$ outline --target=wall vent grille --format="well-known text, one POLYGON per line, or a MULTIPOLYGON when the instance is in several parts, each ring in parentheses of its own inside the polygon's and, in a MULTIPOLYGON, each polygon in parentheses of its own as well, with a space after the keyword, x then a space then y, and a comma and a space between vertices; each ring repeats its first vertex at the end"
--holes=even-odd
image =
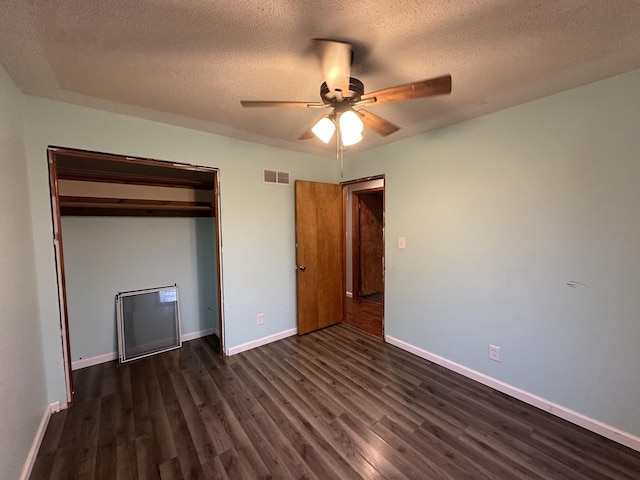
POLYGON ((289 180, 290 175, 289 172, 285 172, 279 171, 277 175, 277 180, 279 184, 284 184, 288 185, 290 183, 289 180))
POLYGON ((263 183, 283 185, 290 185, 290 172, 273 170, 269 169, 263 169, 263 183))

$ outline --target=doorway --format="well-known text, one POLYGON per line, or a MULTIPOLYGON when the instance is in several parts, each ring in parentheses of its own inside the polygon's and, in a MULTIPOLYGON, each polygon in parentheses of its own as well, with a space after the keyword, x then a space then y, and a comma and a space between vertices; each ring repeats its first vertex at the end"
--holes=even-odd
POLYGON ((190 278, 189 287, 181 291, 181 310, 185 310, 183 296, 190 297, 193 322, 181 337, 185 340, 212 333, 217 335, 214 349, 222 355, 224 336, 222 314, 218 169, 214 168, 49 146, 48 153, 53 224, 65 373, 69 407, 73 402, 72 370, 117 358, 117 352, 102 349, 114 337, 113 295, 119 291, 169 285, 171 278, 190 278), (94 356, 84 359, 84 352, 78 354, 78 346, 93 343, 94 356), (86 319, 87 337, 78 326, 77 319, 86 319), (74 344, 70 331, 82 340, 74 344), (63 226, 65 234, 66 258, 63 251, 63 226), (123 283, 137 283, 133 288, 127 288, 123 283), (140 284, 146 282, 160 282, 156 285, 140 284), (173 272, 185 270, 182 277, 173 272), (85 314, 90 307, 95 314, 85 314), (98 309, 97 301, 104 302, 98 309), (70 322, 70 311, 74 320, 70 322))
POLYGON ((356 180, 342 185, 345 190, 345 223, 347 243, 345 251, 346 279, 347 288, 346 295, 345 322, 378 337, 384 338, 384 176, 356 180))

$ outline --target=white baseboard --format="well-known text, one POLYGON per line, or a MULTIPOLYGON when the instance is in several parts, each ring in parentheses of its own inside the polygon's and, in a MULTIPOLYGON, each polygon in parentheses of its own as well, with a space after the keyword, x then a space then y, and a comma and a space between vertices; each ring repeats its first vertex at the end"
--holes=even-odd
POLYGON ((598 434, 640 452, 640 438, 634 435, 543 398, 469 368, 390 336, 384 336, 387 342, 402 349, 492 388, 524 402, 598 434))
POLYGON ((52 414, 60 411, 60 405, 58 401, 47 405, 35 435, 30 450, 24 463, 22 471, 19 478, 21 480, 29 480, 40 447, 52 414))
POLYGON ((348 291, 346 291, 346 297, 351 298, 353 298, 353 293, 348 291))
POLYGON ((182 342, 188 341, 207 336, 214 334, 218 334, 216 327, 203 330, 199 331, 181 335, 181 338, 182 342))
MULTIPOLYGON (((72 370, 75 370, 92 366, 118 359, 118 352, 112 352, 78 360, 72 362, 72 370)), ((213 333, 217 333, 217 329, 212 328, 181 335, 182 342, 192 340, 213 334, 213 333)))
POLYGON ((114 360, 118 359, 118 352, 111 352, 108 353, 92 357, 80 359, 72 362, 72 371, 108 362, 114 360))
POLYGON ((297 328, 294 328, 265 337, 240 345, 231 348, 226 351, 226 355, 230 356, 255 348, 262 346, 287 337, 292 336, 297 334, 297 328))

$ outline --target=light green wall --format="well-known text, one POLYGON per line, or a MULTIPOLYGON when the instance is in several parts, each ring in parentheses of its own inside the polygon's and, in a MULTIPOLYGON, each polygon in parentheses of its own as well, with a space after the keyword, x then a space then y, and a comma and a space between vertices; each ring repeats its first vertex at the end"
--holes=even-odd
MULTIPOLYGON (((640 144, 637 127, 640 123, 640 72, 633 72, 380 148, 346 160, 346 179, 386 174, 386 334, 640 436, 640 378, 634 373, 640 361, 637 287, 640 283, 640 144), (486 356, 489 342, 502 346, 502 363, 491 363, 486 356), (396 249, 397 236, 406 236, 407 250, 396 249)), ((295 327, 295 298, 293 188, 263 185, 259 173, 266 167, 292 171, 292 178, 336 182, 336 162, 204 133, 22 95, 0 69, 0 144, 3 150, 0 180, 0 247, 3 318, 10 334, 0 338, 0 359, 6 365, 0 379, 12 389, 2 389, 0 457, 3 478, 15 478, 47 403, 65 399, 45 147, 55 145, 212 166, 221 170, 224 307, 228 348, 295 327), (256 313, 265 312, 265 325, 258 327, 254 322, 256 313)))
POLYGON ((18 478, 47 405, 47 400, 36 282, 36 271, 33 255, 34 251, 31 232, 27 174, 21 112, 23 96, 0 66, 0 303, 1 307, 0 324, 2 330, 0 336, 0 459, 0 478, 7 479, 18 478))
POLYGON ((29 184, 41 311, 49 397, 51 401, 65 399, 65 390, 58 322, 59 318, 54 257, 51 241, 52 231, 49 198, 46 147, 52 145, 216 167, 220 169, 222 262, 224 289, 223 307, 226 329, 225 333, 226 349, 296 327, 295 308, 294 194, 293 185, 287 187, 263 184, 261 175, 263 167, 291 171, 291 178, 335 182, 338 174, 335 162, 330 159, 288 151, 139 119, 33 97, 25 96, 25 129, 29 175, 29 184), (256 326, 256 314, 263 312, 265 320, 264 326, 256 326))
POLYGON ((386 263, 385 330, 386 334, 631 433, 640 436, 640 320, 640 134, 640 70, 383 147, 346 160, 346 179, 384 173, 386 194, 386 263), (501 347, 501 364, 487 359, 489 342, 501 347), (406 250, 396 249, 398 236, 406 236, 406 250))
POLYGON ((217 328, 218 316, 215 250, 215 218, 79 217, 66 215, 62 220, 62 226, 65 262, 65 274, 72 362, 118 351, 115 314, 115 295, 120 292, 178 284, 179 290, 181 330, 182 335, 217 328))

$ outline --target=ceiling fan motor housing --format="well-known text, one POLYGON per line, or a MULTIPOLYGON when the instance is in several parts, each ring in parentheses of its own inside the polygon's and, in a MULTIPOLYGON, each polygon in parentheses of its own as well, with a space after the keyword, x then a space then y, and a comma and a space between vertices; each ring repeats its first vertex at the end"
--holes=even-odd
MULTIPOLYGON (((341 92, 343 98, 348 100, 348 103, 354 103, 360 100, 362 95, 364 94, 364 86, 362 82, 354 77, 349 77, 349 92, 341 92)), ((323 82, 320 89, 320 93, 323 103, 330 105, 334 105, 341 102, 337 100, 335 91, 330 90, 325 81, 323 82)))

